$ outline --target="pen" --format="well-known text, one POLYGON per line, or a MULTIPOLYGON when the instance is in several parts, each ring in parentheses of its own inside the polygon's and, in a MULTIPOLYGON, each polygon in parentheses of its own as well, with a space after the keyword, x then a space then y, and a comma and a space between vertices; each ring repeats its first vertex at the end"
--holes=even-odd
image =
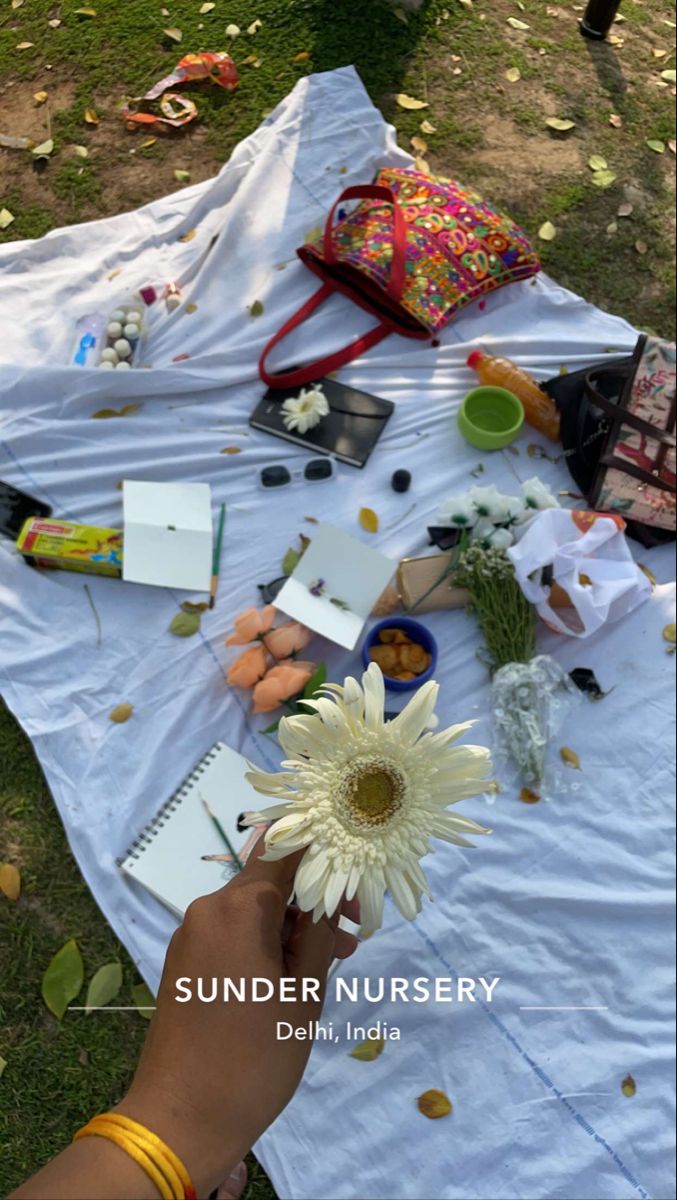
POLYGON ((201 796, 202 803, 206 811, 219 833, 234 864, 238 870, 242 870, 243 864, 233 847, 232 844, 219 820, 214 813, 207 801, 201 796))
POLYGON ((210 595, 209 608, 213 609, 217 593, 220 565, 225 519, 226 506, 222 503, 221 508, 218 529, 214 548, 210 589, 210 595))

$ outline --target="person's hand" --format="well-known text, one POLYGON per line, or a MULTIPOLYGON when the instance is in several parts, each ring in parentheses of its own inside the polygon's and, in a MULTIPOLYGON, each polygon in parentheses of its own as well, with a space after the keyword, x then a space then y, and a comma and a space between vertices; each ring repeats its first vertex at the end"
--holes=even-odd
MULTIPOLYGON (((311 916, 288 906, 300 853, 274 863, 262 862, 255 850, 243 871, 222 889, 191 904, 168 949, 155 1013, 130 1092, 117 1108, 155 1131, 183 1160, 201 1195, 220 1183, 289 1102, 300 1081, 312 1047, 312 1040, 277 1039, 277 1022, 306 1026, 320 1018, 322 1001, 311 998, 280 1002, 278 983, 284 977, 298 980, 297 995, 301 994, 303 979, 319 980, 322 999, 329 967, 334 957, 345 958, 354 952, 358 939, 338 928, 339 913, 314 925, 311 916), (238 981, 259 977, 271 981, 276 991, 269 1001, 222 1001, 222 978, 238 981), (195 997, 197 977, 203 978, 209 996, 213 977, 219 982, 215 1001, 204 1004, 195 997), (177 980, 189 978, 194 998, 184 1003, 178 1002, 177 980)), ((347 917, 359 918, 355 901, 341 909, 347 917)))

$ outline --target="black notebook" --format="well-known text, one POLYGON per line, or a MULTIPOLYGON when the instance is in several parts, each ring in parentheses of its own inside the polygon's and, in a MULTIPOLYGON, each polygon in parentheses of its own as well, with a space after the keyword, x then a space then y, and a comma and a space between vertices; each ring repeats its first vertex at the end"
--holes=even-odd
POLYGON ((364 466, 383 431, 395 407, 394 403, 328 378, 322 378, 316 382, 321 385, 330 407, 330 413, 305 435, 288 431, 284 426, 282 406, 285 399, 299 395, 301 388, 269 389, 261 400, 250 418, 250 425, 254 428, 289 441, 313 451, 333 455, 341 461, 359 467, 364 466))

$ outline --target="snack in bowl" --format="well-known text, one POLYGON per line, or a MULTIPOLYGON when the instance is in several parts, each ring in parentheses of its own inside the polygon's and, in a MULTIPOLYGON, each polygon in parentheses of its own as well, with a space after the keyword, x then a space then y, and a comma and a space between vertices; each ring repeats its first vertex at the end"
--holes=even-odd
POLYGON ((362 656, 365 666, 374 661, 378 664, 385 678, 386 686, 394 690, 408 690, 416 687, 430 677, 436 662, 436 647, 431 635, 424 626, 410 618, 390 618, 382 621, 372 628, 363 646, 362 656))

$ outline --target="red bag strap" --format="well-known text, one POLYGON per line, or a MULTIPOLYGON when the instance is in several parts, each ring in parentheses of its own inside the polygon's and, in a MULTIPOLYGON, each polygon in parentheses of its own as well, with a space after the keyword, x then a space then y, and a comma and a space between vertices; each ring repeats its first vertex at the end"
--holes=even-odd
MULTIPOLYGON (((268 386, 274 388, 301 387, 345 365, 371 348, 393 331, 394 326, 386 320, 341 349, 294 370, 272 373, 267 370, 267 360, 272 350, 293 330, 306 320, 334 291, 333 283, 327 282, 322 285, 289 319, 269 341, 262 352, 259 364, 260 377, 268 386)), ((332 243, 333 226, 336 209, 341 202, 353 199, 380 199, 393 204, 393 251, 387 294, 395 301, 399 301, 404 286, 406 259, 406 223, 391 188, 379 185, 350 186, 342 192, 332 207, 325 223, 323 248, 325 262, 331 266, 337 262, 332 243)))
POLYGON ((346 188, 338 197, 328 215, 324 230, 323 251, 325 262, 331 265, 337 262, 332 240, 334 217, 337 208, 343 202, 355 199, 380 199, 393 205, 393 252, 387 293, 392 300, 399 301, 402 294, 405 278, 406 256, 406 222, 392 189, 384 185, 374 184, 370 185, 356 185, 346 188))

